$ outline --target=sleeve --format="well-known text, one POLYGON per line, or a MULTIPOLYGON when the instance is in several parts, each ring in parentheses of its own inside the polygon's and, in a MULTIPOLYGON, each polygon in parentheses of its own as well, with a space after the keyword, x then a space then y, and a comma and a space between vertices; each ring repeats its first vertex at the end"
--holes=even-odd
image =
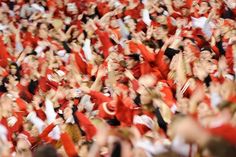
POLYGON ((118 23, 120 27, 120 31, 123 38, 127 39, 130 33, 129 31, 122 20, 120 19, 118 19, 118 23))
POLYGON ((138 47, 141 52, 143 56, 146 61, 151 62, 155 61, 155 54, 150 52, 146 47, 146 46, 142 44, 138 44, 138 47))
POLYGON ((134 90, 137 91, 139 87, 139 84, 137 80, 132 80, 131 82, 134 90))
POLYGON ((176 50, 168 47, 165 51, 165 54, 171 61, 172 59, 174 56, 174 55, 179 53, 179 50, 176 50))
POLYGON ((191 149, 190 146, 191 148, 190 144, 187 144, 182 137, 178 136, 176 136, 173 141, 172 145, 171 146, 172 150, 174 150, 174 151, 179 153, 180 154, 184 156, 188 156, 190 152, 191 149), (182 149, 179 149, 180 148, 182 149))
POLYGON ((67 53, 71 53, 71 49, 70 48, 66 42, 67 41, 63 41, 62 44, 67 53))
POLYGON ((77 65, 78 70, 84 74, 88 73, 87 72, 87 65, 82 59, 78 52, 74 52, 76 65, 77 65))
MULTIPOLYGON (((46 108, 45 111, 48 123, 52 123, 56 118, 57 115, 55 111, 54 110, 52 102, 48 99, 46 99, 45 104, 46 108)), ((60 137, 60 130, 58 126, 57 125, 49 135, 51 137, 54 139, 59 139, 60 137)))
POLYGON ((156 56, 156 63, 158 67, 158 68, 162 74, 163 76, 167 77, 167 76, 169 72, 169 68, 168 64, 164 61, 164 51, 160 51, 156 56))
POLYGON ((151 25, 151 21, 150 17, 149 12, 147 9, 143 9, 142 12, 142 19, 146 25, 150 26, 151 25))
POLYGON ((113 44, 112 44, 110 40, 109 35, 107 32, 103 32, 99 30, 96 30, 95 32, 98 36, 103 46, 102 45, 103 49, 104 52, 103 53, 105 58, 108 57, 109 54, 108 53, 109 48, 112 47, 113 44))
POLYGON ((48 123, 52 123, 56 118, 56 112, 54 111, 53 104, 49 99, 46 99, 45 104, 46 107, 45 112, 47 119, 48 123))
POLYGON ((21 53, 24 49, 22 43, 19 41, 18 40, 15 44, 15 50, 17 54, 21 53))
POLYGON ((62 133, 61 136, 61 141, 65 151, 66 151, 66 152, 68 156, 69 157, 78 157, 78 154, 75 147, 73 142, 69 135, 66 133, 62 133))
POLYGON ((155 116, 156 114, 158 124, 160 127, 161 128, 166 132, 167 132, 167 124, 164 120, 162 116, 159 108, 156 108, 155 112, 155 116))
POLYGON ((93 60, 92 59, 92 51, 90 45, 91 47, 91 40, 90 39, 86 39, 84 43, 83 48, 82 48, 84 52, 86 60, 89 61, 93 60))
POLYGON ((88 95, 85 95, 81 98, 80 103, 83 107, 84 105, 84 108, 88 111, 92 111, 93 109, 94 104, 92 103, 90 99, 92 97, 88 95))
POLYGON ((26 103, 24 102, 25 101, 20 98, 18 98, 17 97, 16 102, 21 111, 26 111, 27 107, 26 108, 26 103))
POLYGON ((46 47, 45 45, 39 44, 34 50, 37 54, 37 56, 41 56, 46 47))
POLYGON ((96 128, 90 121, 83 113, 77 111, 75 114, 78 121, 80 125, 84 130, 85 131, 87 140, 92 140, 92 139, 96 134, 96 128))
POLYGON ((116 118, 122 123, 128 126, 132 125, 134 116, 134 112, 133 112, 134 110, 129 108, 129 107, 126 106, 123 100, 122 96, 118 96, 118 99, 116 105, 116 118))
POLYGON ((219 49, 220 55, 225 55, 225 51, 223 47, 222 40, 218 42, 216 42, 216 47, 219 49))
POLYGON ((215 45, 213 47, 212 45, 212 50, 213 50, 217 58, 219 58, 220 54, 218 47, 215 45))
POLYGON ((98 105, 104 102, 108 102, 112 99, 108 97, 103 94, 103 93, 95 91, 90 91, 89 95, 93 98, 93 102, 98 105))
POLYGON ((40 134, 41 133, 42 133, 44 126, 45 125, 43 121, 37 117, 35 112, 32 112, 28 114, 27 119, 28 120, 36 126, 40 134))
POLYGON ((46 140, 50 132, 54 129, 55 126, 52 122, 51 124, 47 126, 39 136, 41 136, 39 137, 43 139, 46 140))
POLYGON ((26 6, 23 6, 20 12, 20 16, 21 18, 25 18, 26 16, 26 6))
POLYGON ((1 48, 0 58, 1 66, 4 67, 6 66, 8 62, 7 59, 8 58, 10 57, 6 48, 3 41, 1 35, 0 37, 0 50, 1 48))

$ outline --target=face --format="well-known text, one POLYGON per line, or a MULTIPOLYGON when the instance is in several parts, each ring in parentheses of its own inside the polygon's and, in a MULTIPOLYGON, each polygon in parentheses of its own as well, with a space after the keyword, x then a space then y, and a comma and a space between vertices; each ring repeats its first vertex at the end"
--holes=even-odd
POLYGON ((129 69, 133 68, 136 64, 136 63, 133 59, 128 59, 126 62, 128 70, 129 69))
POLYGON ((142 104, 147 104, 151 103, 152 98, 151 97, 148 91, 142 86, 138 89, 138 93, 141 95, 140 98, 142 104))
POLYGON ((179 27, 186 26, 188 23, 187 19, 181 18, 177 18, 177 22, 175 23, 177 23, 177 27, 179 27))
POLYGON ((136 25, 134 21, 135 20, 130 19, 126 19, 128 20, 125 20, 125 24, 127 24, 127 26, 128 26, 130 30, 135 30, 136 29, 136 25))
POLYGON ((48 37, 48 29, 46 25, 45 24, 41 24, 39 28, 39 34, 38 34, 40 38, 45 39, 49 38, 48 37))
POLYGON ((119 27, 119 25, 117 21, 117 19, 112 19, 110 23, 111 27, 115 28, 119 27))
POLYGON ((199 13, 202 14, 204 14, 208 12, 210 8, 207 2, 202 2, 200 5, 199 13))
POLYGON ((174 0, 174 5, 176 8, 180 8, 180 7, 184 6, 184 1, 182 0, 174 0))
POLYGON ((204 80, 204 79, 208 74, 205 68, 206 67, 202 67, 204 66, 199 62, 197 64, 197 62, 194 64, 193 71, 194 76, 198 77, 200 80, 204 80))
POLYGON ((11 115, 13 108, 12 107, 12 103, 13 103, 11 99, 6 96, 4 97, 2 97, 1 100, 1 110, 3 115, 6 116, 7 116, 11 115))
POLYGON ((206 103, 202 102, 203 103, 200 103, 197 109, 199 118, 207 118, 208 116, 212 116, 213 113, 212 112, 210 108, 206 103))
POLYGON ((178 108, 181 113, 186 114, 188 113, 189 107, 189 100, 187 98, 183 98, 185 99, 180 99, 182 100, 178 101, 178 108))
POLYGON ((167 19, 166 16, 162 15, 163 16, 158 16, 158 18, 156 19, 158 23, 162 24, 166 24, 167 23, 167 19))
POLYGON ((201 52, 200 57, 201 59, 206 60, 210 60, 212 57, 212 55, 210 51, 205 50, 201 52))
POLYGON ((7 15, 8 14, 3 14, 2 19, 1 17, 1 22, 4 24, 8 24, 9 23, 9 19, 7 15))
POLYGON ((32 25, 29 25, 27 31, 33 33, 35 29, 36 28, 32 25))
POLYGON ((10 71, 12 75, 15 75, 17 71, 16 66, 12 65, 10 67, 10 71))
POLYGON ((0 150, 1 148, 0 152, 0 156, 3 157, 10 157, 11 156, 10 153, 10 143, 4 142, 0 139, 0 150))
POLYGON ((34 137, 38 137, 39 133, 37 128, 36 128, 34 125, 30 131, 31 135, 34 137))
POLYGON ((75 30, 74 29, 72 36, 74 38, 78 37, 79 35, 79 31, 75 30))
POLYGON ((30 147, 29 143, 25 140, 23 139, 19 139, 17 142, 16 152, 16 156, 19 157, 32 157, 31 150, 30 152, 30 147))
POLYGON ((153 34, 154 38, 158 40, 160 39, 164 39, 167 35, 168 34, 167 29, 166 29, 162 27, 158 27, 158 30, 157 28, 153 34))

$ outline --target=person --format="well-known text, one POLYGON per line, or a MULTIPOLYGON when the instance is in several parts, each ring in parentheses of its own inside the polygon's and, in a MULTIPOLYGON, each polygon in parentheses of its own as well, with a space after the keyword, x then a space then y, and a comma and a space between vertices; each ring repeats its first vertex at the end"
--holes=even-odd
POLYGON ((236 31, 235 14, 236 6, 234 0, 172 0, 79 0, 47 0, 43 1, 35 0, 0 0, 0 156, 60 156, 77 157, 96 156, 129 157, 176 156, 193 157, 193 156, 216 157, 233 156, 235 152, 236 137, 235 133, 236 73, 236 31))
POLYGON ((45 146, 41 146, 35 151, 33 156, 36 157, 42 157, 46 156, 51 157, 58 157, 57 151, 53 146, 49 145, 43 145, 45 146))

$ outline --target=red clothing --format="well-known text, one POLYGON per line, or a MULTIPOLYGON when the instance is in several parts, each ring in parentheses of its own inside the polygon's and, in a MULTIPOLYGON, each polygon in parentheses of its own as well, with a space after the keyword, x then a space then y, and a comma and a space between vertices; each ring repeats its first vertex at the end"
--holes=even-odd
POLYGON ((76 113, 76 117, 79 122, 79 124, 84 130, 86 134, 86 139, 90 141, 96 134, 96 128, 84 114, 78 111, 76 113))
POLYGON ((102 49, 104 57, 105 58, 107 58, 109 54, 109 48, 113 46, 112 42, 111 42, 109 37, 109 33, 104 31, 100 31, 98 28, 95 32, 98 36, 102 44, 102 49))
POLYGON ((61 141, 65 151, 66 151, 66 152, 68 156, 69 157, 78 157, 76 149, 72 140, 70 136, 66 133, 62 133, 61 136, 61 141))
POLYGON ((214 134, 213 135, 221 137, 227 141, 234 145, 236 145, 236 127, 234 127, 230 124, 224 124, 220 126, 215 128, 211 128, 209 129, 210 133, 214 134))
POLYGON ((8 123, 8 119, 4 117, 0 120, 0 123, 5 126, 8 131, 7 137, 9 141, 12 141, 13 139, 13 135, 14 133, 18 133, 22 131, 23 119, 23 113, 21 112, 14 112, 12 116, 13 116, 17 119, 16 123, 12 126, 9 126, 8 123))
POLYGON ((8 66, 8 61, 7 60, 10 56, 4 44, 2 37, 0 35, 0 51, 1 49, 0 58, 0 66, 4 68, 6 68, 7 64, 8 66))

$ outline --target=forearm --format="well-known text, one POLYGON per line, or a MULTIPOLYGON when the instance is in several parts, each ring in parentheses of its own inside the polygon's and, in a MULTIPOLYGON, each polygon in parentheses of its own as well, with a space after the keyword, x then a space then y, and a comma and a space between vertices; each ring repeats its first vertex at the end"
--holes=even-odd
POLYGON ((102 86, 101 87, 102 79, 101 81, 102 78, 98 76, 97 77, 96 79, 90 88, 90 90, 96 91, 100 91, 102 86))

